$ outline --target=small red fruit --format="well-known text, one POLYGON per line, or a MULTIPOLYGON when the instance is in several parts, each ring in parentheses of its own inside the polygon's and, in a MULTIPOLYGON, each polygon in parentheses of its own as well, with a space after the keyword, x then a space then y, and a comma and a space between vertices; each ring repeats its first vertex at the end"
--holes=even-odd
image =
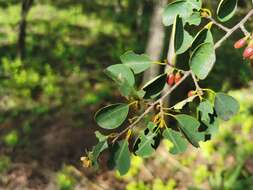
POLYGON ((175 84, 177 84, 181 79, 182 78, 180 73, 178 73, 180 72, 176 73, 175 78, 175 84))
POLYGON ((188 92, 188 97, 191 97, 195 95, 195 92, 192 90, 188 92))
POLYGON ((167 79, 167 83, 169 86, 173 86, 175 81, 175 77, 174 74, 169 74, 171 75, 168 75, 167 79))
POLYGON ((251 58, 249 57, 253 56, 253 46, 249 46, 246 48, 245 49, 243 53, 243 57, 246 58, 251 58))
POLYGON ((241 39, 236 42, 235 41, 234 48, 237 49, 241 48, 245 46, 247 42, 247 39, 245 38, 243 38, 241 39))

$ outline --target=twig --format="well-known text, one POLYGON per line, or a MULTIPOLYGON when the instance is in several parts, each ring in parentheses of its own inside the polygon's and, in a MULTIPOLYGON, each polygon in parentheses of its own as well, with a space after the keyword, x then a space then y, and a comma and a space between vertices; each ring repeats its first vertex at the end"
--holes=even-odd
POLYGON ((154 107, 154 106, 158 104, 162 101, 178 87, 191 73, 191 71, 186 71, 184 75, 180 81, 171 88, 160 98, 151 104, 145 111, 145 112, 142 113, 134 122, 122 131, 114 138, 112 142, 116 142, 117 139, 129 130, 135 127, 137 123, 139 123, 143 117, 147 115, 154 107))
POLYGON ((214 24, 226 32, 229 32, 230 30, 230 28, 228 28, 219 23, 214 19, 211 17, 207 17, 212 23, 213 21, 213 25, 214 24))
POLYGON ((241 25, 240 28, 242 32, 243 32, 245 36, 249 36, 250 34, 250 32, 248 32, 244 25, 241 25))
POLYGON ((217 42, 216 43, 214 47, 216 49, 220 47, 223 42, 235 32, 235 31, 243 26, 244 26, 244 25, 253 14, 253 8, 241 21, 228 31, 223 38, 222 38, 217 42))
POLYGON ((195 75, 191 70, 190 72, 191 76, 194 82, 196 89, 196 91, 202 91, 198 83, 198 81, 195 75))

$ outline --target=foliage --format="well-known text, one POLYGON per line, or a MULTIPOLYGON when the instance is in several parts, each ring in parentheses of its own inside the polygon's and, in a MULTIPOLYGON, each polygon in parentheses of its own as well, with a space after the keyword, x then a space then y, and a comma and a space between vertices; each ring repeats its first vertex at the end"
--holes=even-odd
MULTIPOLYGON (((115 129, 122 125, 129 114, 129 110, 136 109, 143 107, 142 114, 129 119, 130 125, 122 130, 118 133, 106 136, 107 142, 113 144, 108 146, 114 163, 111 167, 119 170, 120 174, 125 174, 129 168, 130 164, 130 155, 129 150, 133 150, 132 153, 142 157, 148 157, 153 154, 163 138, 170 140, 173 144, 173 148, 170 152, 174 154, 183 152, 187 149, 186 140, 195 147, 199 147, 199 142, 210 140, 218 128, 218 118, 226 121, 239 112, 239 103, 232 97, 223 93, 217 93, 210 89, 204 89, 199 86, 199 81, 206 79, 216 63, 216 57, 215 50, 237 29, 241 27, 252 13, 252 11, 237 25, 231 30, 213 20, 211 11, 202 7, 202 0, 178 0, 166 6, 163 15, 163 22, 165 26, 173 25, 172 28, 169 55, 168 59, 165 63, 150 59, 147 55, 140 55, 130 51, 121 56, 122 64, 111 65, 104 71, 117 85, 121 93, 130 103, 120 103, 107 106, 98 111, 95 116, 95 121, 103 128, 108 130, 115 129), (196 88, 189 97, 176 105, 171 107, 164 107, 164 100, 175 89, 190 75, 196 88), (139 90, 134 76, 150 68, 152 64, 156 64, 167 65, 164 72, 150 81, 139 90), (193 15, 201 19, 210 19, 211 21, 192 37, 188 32, 186 26, 190 23, 191 27, 200 23, 190 22, 193 15), (137 125, 144 118, 146 127, 137 138, 133 146, 129 146, 127 142, 134 132, 134 129, 137 125), (228 35, 223 38, 218 42, 214 42, 211 29, 213 24, 226 31, 228 35), (176 67, 176 63, 183 54, 188 54, 189 59, 188 64, 189 70, 183 70, 176 67), (168 77, 176 71, 175 84, 171 83, 168 78, 170 88, 161 95, 164 89, 168 77), (173 127, 166 121, 168 116, 178 122, 177 127, 173 127), (187 113, 184 108, 188 104, 192 105, 187 113), (125 164, 124 167, 118 164, 125 164), (123 137, 123 140, 117 141, 123 137)), ((235 12, 238 2, 233 0, 234 4, 221 0, 218 6, 218 19, 223 22, 231 19, 235 12)), ((92 159, 92 150, 86 160, 92 159)))

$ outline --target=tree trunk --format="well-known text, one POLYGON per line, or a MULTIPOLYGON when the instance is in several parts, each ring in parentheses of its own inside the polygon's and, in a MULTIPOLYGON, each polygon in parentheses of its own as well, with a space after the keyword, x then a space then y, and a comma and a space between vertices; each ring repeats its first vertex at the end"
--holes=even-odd
POLYGON ((18 50, 17 48, 18 56, 22 59, 24 59, 26 52, 26 46, 25 42, 26 36, 26 31, 27 21, 26 19, 29 11, 31 7, 34 0, 23 0, 21 6, 21 18, 19 26, 18 44, 18 50))
MULTIPOLYGON (((155 4, 154 10, 151 19, 150 29, 149 34, 149 39, 147 45, 146 52, 150 57, 151 59, 155 61, 159 61, 161 56, 162 51, 164 46, 164 42, 165 32, 164 27, 162 23, 162 12, 167 2, 167 0, 157 0, 155 4)), ((146 71, 145 72, 143 78, 143 84, 155 77, 155 76, 159 74, 160 69, 160 65, 152 65, 152 67, 146 71)))

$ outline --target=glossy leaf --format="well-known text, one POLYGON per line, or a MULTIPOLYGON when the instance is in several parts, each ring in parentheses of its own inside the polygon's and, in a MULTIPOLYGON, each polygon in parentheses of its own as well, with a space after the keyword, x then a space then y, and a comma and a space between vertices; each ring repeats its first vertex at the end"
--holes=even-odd
POLYGON ((202 80, 206 78, 212 69, 216 60, 214 45, 211 43, 205 43, 200 45, 199 45, 193 53, 190 59, 190 67, 191 69, 198 78, 202 80))
POLYGON ((124 122, 127 117, 129 110, 129 105, 127 104, 115 104, 103 108, 98 111, 95 115, 95 120, 99 126, 105 129, 114 129, 118 127, 124 122))
POLYGON ((221 0, 218 6, 217 13, 218 18, 221 22, 225 22, 231 19, 234 15, 236 11, 237 7, 238 0, 221 0))
POLYGON ((223 120, 227 121, 228 120, 233 116, 239 112, 239 108, 240 108, 239 104, 236 99, 233 98, 233 97, 223 93, 217 93, 215 99, 215 109, 218 116, 220 118, 223 120))
POLYGON ((152 63, 152 61, 148 56, 144 54, 140 55, 133 53, 135 52, 129 51, 128 51, 120 57, 123 64, 127 66, 132 69, 135 74, 136 74, 140 73, 144 71, 150 67, 152 63))
POLYGON ((199 141, 205 140, 204 139, 204 133, 198 131, 200 124, 196 119, 191 116, 183 114, 178 114, 180 115, 176 115, 175 117, 179 124, 179 127, 187 138, 192 145, 196 147, 199 147, 199 141))
POLYGON ((154 123, 150 122, 149 122, 146 130, 142 132, 136 142, 137 144, 137 150, 135 152, 138 156, 143 157, 148 157, 153 154, 155 150, 154 148, 155 142, 154 138, 156 135, 157 134, 153 132, 156 126, 154 123))
POLYGON ((117 170, 119 171, 120 175, 123 175, 127 173, 130 167, 131 159, 131 154, 129 150, 129 144, 127 140, 123 140, 119 142, 117 150, 115 154, 114 159, 115 165, 117 170))
POLYGON ((166 72, 165 74, 162 74, 153 79, 146 84, 145 83, 144 87, 141 89, 146 92, 145 93, 144 97, 145 99, 154 98, 158 95, 160 94, 164 87, 166 83, 167 76, 166 72))
POLYGON ((174 38, 174 47, 176 54, 181 54, 185 52, 191 45, 191 43, 193 39, 191 35, 186 31, 184 30, 183 21, 179 16, 177 16, 173 27, 175 27, 175 29, 173 29, 175 37, 174 38))
POLYGON ((173 143, 173 147, 170 149, 170 153, 175 154, 177 154, 185 152, 187 148, 187 142, 184 137, 182 137, 181 133, 176 131, 169 128, 166 128, 163 133, 163 137, 173 143))
POLYGON ((213 43, 213 39, 211 31, 207 28, 203 28, 200 32, 198 32, 196 36, 194 38, 191 46, 191 50, 193 51, 200 45, 204 43, 213 43))

